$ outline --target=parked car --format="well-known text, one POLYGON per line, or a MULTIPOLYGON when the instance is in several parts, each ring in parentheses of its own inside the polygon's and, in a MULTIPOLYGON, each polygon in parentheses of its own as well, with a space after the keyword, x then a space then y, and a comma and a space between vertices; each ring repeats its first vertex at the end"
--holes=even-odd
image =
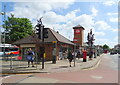
POLYGON ((112 51, 111 50, 110 55, 113 55, 115 53, 112 51))

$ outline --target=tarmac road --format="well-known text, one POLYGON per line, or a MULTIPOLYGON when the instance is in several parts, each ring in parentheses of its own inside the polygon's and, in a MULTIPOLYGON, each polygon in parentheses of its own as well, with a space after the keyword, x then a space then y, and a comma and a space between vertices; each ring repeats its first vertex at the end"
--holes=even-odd
MULTIPOLYGON (((102 57, 102 58, 100 63, 95 67, 93 69, 79 70, 71 72, 67 72, 55 73, 41 73, 31 74, 15 75, 9 75, 9 77, 7 76, 8 77, 3 77, 2 82, 5 83, 118 83, 118 76, 117 63, 115 61, 117 60, 113 60, 112 55, 106 54, 102 57)), ((118 56, 116 55, 114 55, 114 57, 118 56)), ((113 58, 116 59, 117 59, 117 58, 113 58)))

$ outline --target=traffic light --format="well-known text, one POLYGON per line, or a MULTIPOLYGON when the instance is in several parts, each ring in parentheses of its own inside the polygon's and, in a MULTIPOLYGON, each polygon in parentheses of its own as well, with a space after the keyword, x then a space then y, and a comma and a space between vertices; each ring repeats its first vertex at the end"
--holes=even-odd
POLYGON ((48 28, 43 28, 43 38, 48 38, 48 28))
POLYGON ((37 28, 36 29, 37 32, 35 33, 37 34, 39 39, 41 39, 41 31, 40 24, 36 25, 37 28))

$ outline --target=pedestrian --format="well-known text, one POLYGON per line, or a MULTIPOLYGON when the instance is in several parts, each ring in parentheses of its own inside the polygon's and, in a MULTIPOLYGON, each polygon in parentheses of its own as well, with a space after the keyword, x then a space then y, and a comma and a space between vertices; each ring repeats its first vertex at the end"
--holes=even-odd
POLYGON ((93 52, 91 48, 89 51, 89 60, 92 60, 93 54, 93 52))
POLYGON ((62 50, 60 50, 59 53, 59 59, 62 60, 63 56, 62 50))
POLYGON ((73 59, 72 51, 69 51, 68 53, 68 57, 67 57, 69 61, 70 66, 71 68, 71 63, 73 59))
POLYGON ((34 66, 33 62, 34 60, 34 53, 31 48, 30 48, 27 53, 28 66, 29 68, 30 64, 31 61, 32 66, 33 68, 34 66))
POLYGON ((79 59, 81 56, 80 55, 80 51, 78 50, 76 57, 77 58, 79 59))
POLYGON ((94 57, 95 59, 96 57, 96 51, 95 50, 93 51, 94 57))

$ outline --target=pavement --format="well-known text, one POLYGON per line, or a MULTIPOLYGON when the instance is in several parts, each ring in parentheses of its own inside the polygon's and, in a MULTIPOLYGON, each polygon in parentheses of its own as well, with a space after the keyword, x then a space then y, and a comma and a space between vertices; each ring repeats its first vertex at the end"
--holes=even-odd
POLYGON ((90 69, 94 67, 98 64, 100 60, 103 55, 103 53, 101 56, 97 56, 97 58, 94 58, 91 60, 88 59, 88 55, 87 58, 87 62, 83 62, 83 58, 79 59, 76 59, 75 65, 74 67, 74 62, 72 62, 72 67, 69 67, 69 61, 66 59, 56 61, 56 64, 52 64, 52 61, 46 61, 44 67, 44 69, 42 69, 42 67, 41 63, 39 64, 35 64, 35 67, 32 67, 32 65, 29 67, 28 68, 27 61, 8 61, 0 60, 1 65, 0 67, 2 67, 1 74, 22 74, 37 73, 53 73, 66 72, 70 72, 80 70, 85 70, 90 69), (12 68, 10 68, 11 62, 12 64, 12 68))

